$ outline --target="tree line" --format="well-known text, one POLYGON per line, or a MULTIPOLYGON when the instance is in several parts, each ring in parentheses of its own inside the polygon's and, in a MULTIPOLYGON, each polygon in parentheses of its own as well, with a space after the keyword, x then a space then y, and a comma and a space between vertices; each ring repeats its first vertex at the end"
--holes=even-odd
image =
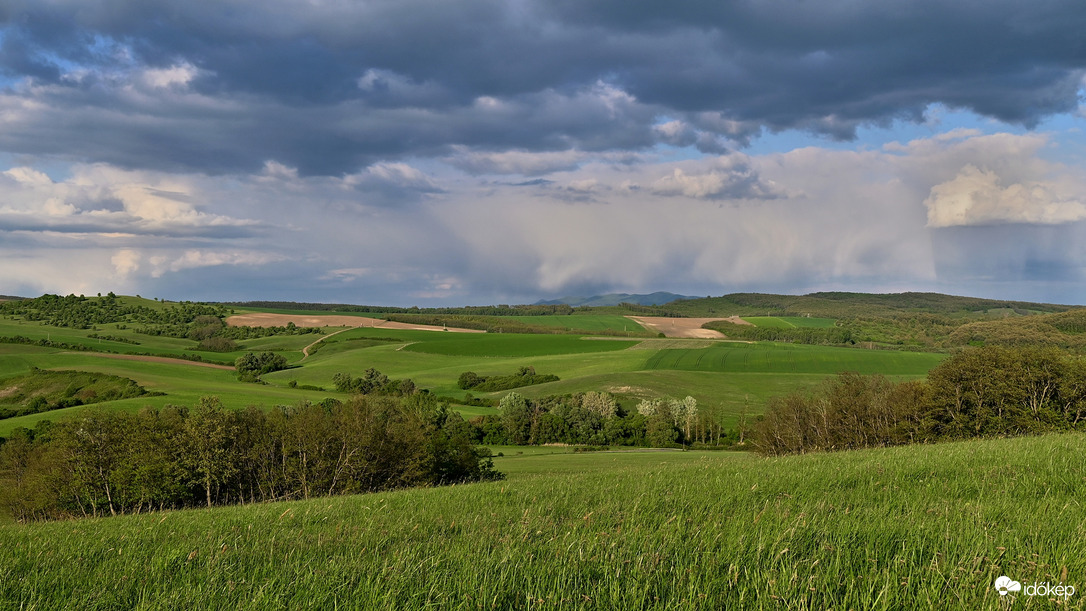
POLYGON ((140 305, 127 304, 112 293, 105 296, 93 297, 70 295, 64 297, 48 294, 36 298, 16 301, 0 302, 0 314, 20 317, 29 321, 39 321, 51 326, 84 329, 89 329, 101 324, 122 323, 136 323, 152 325, 186 325, 199 316, 211 316, 219 318, 226 315, 226 310, 220 306, 185 302, 158 309, 140 305))
POLYGON ((774 341, 818 345, 850 345, 855 343, 852 330, 846 327, 840 326, 825 328, 804 327, 788 328, 760 327, 752 325, 735 324, 726 320, 708 322, 702 327, 719 331, 729 338, 736 339, 744 339, 752 341, 774 341))
POLYGON ((771 455, 861 448, 979 437, 1011 436, 1086 428, 1086 360, 1049 347, 985 347, 962 350, 933 369, 924 380, 893 382, 884 377, 842 373, 810 393, 795 393, 770 400, 764 415, 755 425, 754 444, 760 453, 771 455))
POLYGON ((476 448, 463 419, 426 395, 417 394, 405 399, 357 396, 346 402, 333 400, 265 410, 254 408, 227 411, 216 397, 204 397, 191 409, 184 407, 146 408, 136 413, 90 408, 74 419, 41 425, 34 430, 17 429, 0 448, 0 505, 19 520, 38 520, 316 497, 499 478, 485 448, 476 448))

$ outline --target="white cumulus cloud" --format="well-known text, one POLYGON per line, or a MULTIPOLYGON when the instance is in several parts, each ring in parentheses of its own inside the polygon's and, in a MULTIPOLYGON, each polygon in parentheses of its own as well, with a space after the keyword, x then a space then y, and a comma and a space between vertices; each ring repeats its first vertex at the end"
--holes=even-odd
POLYGON ((928 211, 928 226, 933 227, 948 227, 1005 223, 1060 224, 1086 219, 1086 208, 1081 199, 1067 192, 1063 185, 1056 182, 1028 181, 1006 184, 996 172, 968 164, 951 180, 934 186, 924 203, 928 211))

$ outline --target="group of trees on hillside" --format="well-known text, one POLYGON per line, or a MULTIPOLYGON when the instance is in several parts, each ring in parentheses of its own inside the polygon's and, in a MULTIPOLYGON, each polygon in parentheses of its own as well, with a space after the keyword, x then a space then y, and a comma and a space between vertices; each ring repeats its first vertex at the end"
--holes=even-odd
POLYGON ((342 392, 369 395, 400 396, 408 396, 421 392, 428 392, 417 387, 413 380, 409 379, 398 380, 392 379, 374 368, 368 368, 361 376, 355 377, 345 372, 337 372, 333 377, 333 383, 337 391, 342 392))
POLYGON ((249 352, 235 360, 235 367, 240 381, 254 382, 258 381, 260 376, 269 373, 286 369, 288 364, 286 357, 281 354, 270 352, 264 352, 257 354, 249 352))
POLYGON ((840 374, 810 394, 796 393, 770 400, 764 417, 755 426, 754 445, 761 452, 769 455, 896 445, 919 442, 978 437, 1007 436, 1086 428, 1086 361, 1053 348, 1021 347, 984 347, 965 350, 947 359, 928 374, 927 379, 895 383, 882 376, 863 376, 852 373, 840 374))
POLYGON ((552 374, 537 374, 533 366, 521 366, 515 374, 500 376, 481 376, 471 371, 463 372, 458 379, 458 388, 465 390, 474 390, 484 392, 494 392, 555 381, 559 381, 559 377, 552 374))
POLYGON ((842 326, 823 328, 802 327, 790 328, 760 327, 752 325, 737 324, 726 320, 708 322, 703 327, 719 331, 729 338, 756 341, 778 341, 804 344, 827 345, 845 345, 855 344, 852 329, 842 326))
POLYGON ((37 298, 5 302, 0 302, 0 314, 20 317, 29 321, 39 321, 51 326, 84 329, 90 329, 97 325, 115 323, 132 323, 150 325, 157 327, 184 327, 186 332, 190 323, 200 316, 222 317, 227 313, 221 306, 184 302, 158 308, 124 302, 112 292, 104 296, 92 297, 69 295, 64 297, 48 294, 37 298))
POLYGON ((106 515, 164 509, 304 498, 499 478, 492 468, 488 449, 476 448, 461 417, 424 394, 407 399, 358 396, 345 403, 332 400, 319 404, 303 403, 290 408, 226 410, 217 398, 203 398, 192 410, 183 407, 147 408, 137 413, 90 408, 79 417, 31 431, 18 428, 0 448, 0 505, 20 520, 106 515))
POLYGON ((591 391, 569 395, 549 396, 534 401, 513 391, 501 399, 498 408, 501 414, 480 416, 470 420, 471 435, 477 442, 494 445, 539 445, 557 443, 573 445, 675 447, 682 445, 711 446, 731 445, 738 440, 738 431, 724 429, 716 415, 707 410, 699 410, 695 399, 688 397, 681 399, 668 398, 644 399, 634 409, 626 410, 608 393, 591 391))

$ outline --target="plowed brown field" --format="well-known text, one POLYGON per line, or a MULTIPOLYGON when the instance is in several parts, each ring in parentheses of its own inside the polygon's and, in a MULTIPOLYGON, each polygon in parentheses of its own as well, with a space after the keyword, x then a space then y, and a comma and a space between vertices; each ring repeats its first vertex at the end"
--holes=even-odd
POLYGON ((736 316, 711 318, 676 318, 629 316, 627 317, 635 321, 648 330, 653 332, 662 333, 667 337, 684 338, 722 339, 727 337, 723 334, 714 330, 701 328, 702 325, 708 322, 724 320, 736 324, 747 325, 751 324, 736 316))
POLYGON ((475 333, 483 333, 484 331, 478 330, 394 322, 375 318, 343 315, 301 315, 266 313, 254 313, 231 316, 226 319, 226 324, 234 326, 251 326, 258 327, 285 326, 288 322, 292 322, 299 327, 371 327, 389 329, 430 330, 441 331, 475 333))

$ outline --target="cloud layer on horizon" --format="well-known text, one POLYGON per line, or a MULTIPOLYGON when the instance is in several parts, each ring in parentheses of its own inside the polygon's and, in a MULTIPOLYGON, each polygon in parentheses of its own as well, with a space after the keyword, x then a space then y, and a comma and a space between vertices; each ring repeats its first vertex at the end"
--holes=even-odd
MULTIPOLYGON (((46 290, 59 283, 67 291, 121 290, 197 298, 238 299, 257 296, 385 303, 455 303, 530 300, 546 295, 667 287, 696 294, 732 287, 798 291, 867 286, 873 291, 941 287, 955 293, 996 280, 1025 287, 1036 281, 1081 282, 1081 249, 1048 247, 1042 257, 1031 240, 999 243, 999 261, 1034 260, 1034 266, 1006 263, 1002 279, 991 279, 992 236, 1024 224, 1058 226, 1065 241, 1077 240, 1086 224, 1077 201, 1086 201, 1086 187, 1069 166, 1041 158, 1047 136, 958 132, 869 151, 838 151, 812 147, 758 156, 739 153, 699 159, 585 160, 575 169, 552 172, 546 180, 509 181, 469 174, 449 164, 431 163, 429 172, 399 161, 342 177, 305 176, 282 164, 270 163, 258 174, 230 177, 123 171, 104 165, 74 166, 71 179, 58 182, 23 166, 0 175, 0 194, 9 201, 48 201, 50 206, 0 210, 0 230, 17 240, 0 251, 17 262, 19 252, 37 252, 32 265, 11 265, 0 273, 0 283, 46 290), (140 216, 143 204, 165 198, 152 220, 140 216), (81 265, 65 264, 78 251, 81 265), (1013 196, 1028 184, 1030 197, 1013 196), (1038 266, 1062 271, 1045 276, 1038 266), (973 205, 958 205, 968 195, 973 205)), ((520 161, 534 167, 526 152, 520 161)))
POLYGON ((129 291, 187 299, 280 298, 406 304, 518 301, 559 294, 667 289, 696 295, 734 290, 921 289, 1086 301, 1078 288, 1086 255, 1076 245, 1086 225, 1082 99, 1086 80, 1086 7, 1071 0, 968 3, 762 1, 685 3, 468 0, 443 4, 416 1, 184 3, 175 0, 13 0, 0 5, 0 244, 2 293, 129 291), (802 133, 806 145, 752 153, 750 145, 802 133), (969 130, 936 125, 942 114, 971 117, 969 130), (854 140, 867 130, 886 134, 877 147, 854 140), (895 140, 900 125, 928 132, 895 140), (1057 119, 1064 127, 1031 131, 1057 119))

